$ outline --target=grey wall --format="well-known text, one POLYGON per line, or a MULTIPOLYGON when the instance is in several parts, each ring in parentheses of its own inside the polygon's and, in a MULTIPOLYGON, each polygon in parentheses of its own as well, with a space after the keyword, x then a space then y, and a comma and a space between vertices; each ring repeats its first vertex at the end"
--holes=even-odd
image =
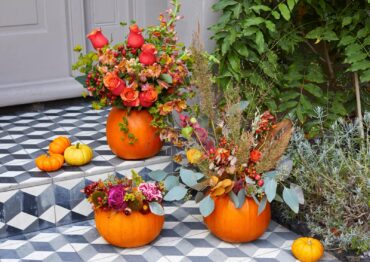
MULTIPOLYGON (((142 26, 156 23, 157 16, 169 6, 169 1, 163 0, 0 0, 0 107, 18 104, 46 101, 80 96, 83 90, 81 85, 74 80, 70 65, 77 59, 76 55, 72 50, 77 43, 90 50, 91 46, 85 39, 86 34, 96 27, 101 27, 108 36, 112 36, 114 40, 122 40, 124 32, 119 22, 134 19, 142 26)), ((210 33, 206 29, 216 21, 217 15, 212 12, 210 6, 217 0, 182 0, 182 14, 186 17, 178 25, 179 39, 187 44, 191 43, 191 37, 199 21, 203 38, 209 51, 213 50, 213 42, 209 40, 210 33)))

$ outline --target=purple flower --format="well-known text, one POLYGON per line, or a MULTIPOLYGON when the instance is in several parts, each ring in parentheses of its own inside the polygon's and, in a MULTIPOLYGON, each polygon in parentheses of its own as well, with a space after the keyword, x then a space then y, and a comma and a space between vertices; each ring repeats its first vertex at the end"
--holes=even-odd
POLYGON ((147 201, 151 202, 152 201, 158 201, 162 200, 162 193, 161 191, 156 184, 152 183, 143 183, 139 185, 138 189, 142 192, 145 197, 147 201))
POLYGON ((123 187, 123 185, 115 185, 110 188, 108 194, 108 203, 109 207, 117 210, 121 210, 127 207, 127 202, 124 201, 124 196, 126 192, 123 187))

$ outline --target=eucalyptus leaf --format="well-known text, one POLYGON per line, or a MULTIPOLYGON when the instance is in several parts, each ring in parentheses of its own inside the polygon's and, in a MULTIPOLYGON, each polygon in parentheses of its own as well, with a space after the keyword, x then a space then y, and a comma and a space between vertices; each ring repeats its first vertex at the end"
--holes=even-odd
POLYGON ((276 169, 278 173, 287 175, 290 174, 293 166, 293 161, 291 159, 287 158, 286 158, 278 162, 276 169))
POLYGON ((180 171, 180 175, 181 179, 184 183, 186 185, 190 187, 191 187, 197 184, 197 175, 191 170, 183 168, 181 168, 180 171))
POLYGON ((149 202, 149 207, 151 212, 156 215, 163 216, 165 213, 163 208, 162 205, 161 205, 157 202, 149 202))
POLYGON ((164 171, 162 170, 157 170, 150 172, 148 175, 150 178, 156 181, 163 181, 168 174, 164 171))
POLYGON ((286 187, 284 187, 283 194, 283 198, 285 203, 296 213, 298 213, 299 209, 299 202, 297 197, 294 191, 286 187))
POLYGON ((232 191, 231 190, 228 194, 233 203, 236 208, 239 208, 239 200, 236 194, 232 191))
POLYGON ((237 208, 241 208, 244 204, 246 199, 246 193, 245 189, 243 189, 239 191, 237 195, 239 202, 239 207, 237 208))
POLYGON ((201 200, 199 204, 200 212, 202 215, 202 216, 206 217, 210 215, 214 210, 215 206, 214 200, 208 195, 203 199, 201 200))
POLYGON ((291 183, 290 185, 291 191, 292 189, 295 193, 298 199, 299 204, 304 204, 304 194, 302 188, 301 186, 300 188, 300 186, 293 183, 291 183))
POLYGON ((277 187, 277 181, 273 178, 269 178, 271 179, 265 179, 265 191, 267 198, 267 199, 270 203, 275 199, 277 187))
POLYGON ((179 185, 179 178, 175 176, 171 175, 167 177, 164 181, 164 185, 166 189, 167 190, 169 191, 170 190, 174 187, 179 185))
POLYGON ((267 199, 265 195, 261 200, 258 206, 258 215, 259 215, 265 210, 267 202, 267 199))
POLYGON ((164 200, 167 201, 178 201, 184 198, 187 193, 187 192, 186 188, 182 185, 181 185, 173 187, 164 197, 164 200))

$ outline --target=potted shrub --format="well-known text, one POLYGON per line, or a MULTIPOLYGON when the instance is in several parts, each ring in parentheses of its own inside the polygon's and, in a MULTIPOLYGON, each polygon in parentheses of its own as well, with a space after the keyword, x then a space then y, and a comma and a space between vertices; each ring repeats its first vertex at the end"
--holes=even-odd
POLYGON ((292 122, 287 119, 277 122, 274 116, 267 112, 261 114, 256 113, 254 119, 244 119, 242 111, 249 110, 247 101, 240 101, 238 94, 238 87, 228 87, 219 100, 215 98, 212 82, 212 76, 208 67, 208 56, 201 51, 199 43, 195 41, 191 50, 194 57, 193 74, 193 84, 199 88, 199 102, 195 111, 201 112, 197 118, 180 115, 181 132, 172 131, 167 134, 167 138, 177 145, 185 150, 174 157, 181 165, 179 172, 180 179, 176 179, 171 176, 163 177, 165 183, 171 184, 169 191, 165 196, 164 200, 178 200, 185 196, 189 189, 196 191, 195 201, 199 203, 200 211, 204 218, 204 222, 212 233, 221 239, 228 242, 245 242, 252 241, 260 237, 266 230, 270 221, 271 213, 269 203, 275 200, 286 202, 296 213, 303 202, 302 190, 294 184, 288 185, 284 182, 292 167, 292 161, 283 155, 288 145, 293 129, 292 122))
POLYGON ((173 9, 169 9, 166 13, 159 16, 160 25, 147 27, 145 36, 144 30, 134 23, 129 26, 129 33, 126 40, 113 46, 109 42, 100 29, 95 29, 87 36, 96 50, 83 55, 79 46, 74 49, 81 54, 73 68, 75 70, 79 69, 84 76, 76 78, 82 81, 89 94, 99 100, 93 104, 94 109, 106 106, 112 106, 106 125, 107 141, 112 151, 118 156, 125 159, 138 159, 147 158, 155 155, 160 151, 162 144, 159 132, 170 124, 169 119, 173 110, 180 112, 187 108, 186 99, 192 93, 187 91, 189 71, 188 67, 189 61, 187 52, 182 43, 178 43, 175 28, 175 22, 180 18, 178 14, 180 6, 177 0, 172 1, 173 9))
POLYGON ((94 209, 95 215, 95 221, 97 230, 106 241, 113 245, 126 248, 143 246, 151 242, 159 235, 164 223, 164 211, 162 205, 163 194, 165 190, 162 183, 154 182, 146 182, 134 171, 132 171, 132 179, 125 178, 121 179, 112 176, 103 181, 94 182, 86 186, 83 191, 94 209))

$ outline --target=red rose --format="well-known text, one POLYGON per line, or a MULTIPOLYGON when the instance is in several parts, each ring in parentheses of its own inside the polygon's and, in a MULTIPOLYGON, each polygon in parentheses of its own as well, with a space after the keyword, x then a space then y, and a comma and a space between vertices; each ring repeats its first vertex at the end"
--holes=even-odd
POLYGON ((104 76, 103 81, 104 85, 115 95, 117 96, 120 95, 123 90, 126 86, 126 85, 125 81, 124 81, 118 77, 116 73, 109 72, 104 76))
POLYGON ((250 160, 255 163, 259 161, 260 161, 261 157, 262 157, 262 153, 258 150, 254 149, 256 150, 252 150, 250 153, 250 160))
POLYGON ((141 49, 142 51, 139 56, 139 62, 145 65, 151 65, 155 63, 156 61, 156 57, 155 55, 157 51, 156 50, 154 45, 152 44, 144 44, 141 49))
POLYGON ((99 49, 109 44, 109 40, 103 35, 101 29, 94 29, 91 33, 87 35, 87 37, 91 42, 91 43, 95 49, 99 49))
POLYGON ((158 93, 157 92, 152 85, 145 85, 143 89, 143 93, 142 91, 139 96, 140 102, 140 104, 144 107, 148 107, 152 106, 155 101, 156 101, 158 97, 158 93))
POLYGON ((134 49, 140 48, 144 43, 144 37, 142 36, 140 28, 135 24, 134 24, 130 26, 130 32, 128 36, 127 42, 127 46, 131 48, 136 48, 134 49))
POLYGON ((140 105, 139 96, 139 91, 129 87, 125 87, 120 95, 120 96, 123 101, 123 104, 126 106, 132 107, 136 107, 140 105))

